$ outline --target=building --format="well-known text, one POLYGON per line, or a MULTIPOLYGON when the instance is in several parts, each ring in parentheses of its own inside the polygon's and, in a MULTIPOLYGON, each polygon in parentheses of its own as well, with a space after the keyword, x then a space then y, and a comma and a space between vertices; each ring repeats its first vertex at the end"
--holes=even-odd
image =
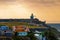
POLYGON ((13 26, 13 31, 18 32, 29 32, 29 28, 25 26, 21 25, 17 26, 13 26))
POLYGON ((40 19, 34 18, 34 16, 35 15, 31 14, 30 19, 0 19, 0 22, 25 22, 30 23, 41 24, 41 23, 44 24, 46 23, 38 20, 40 19))
POLYGON ((8 37, 6 36, 10 37, 13 36, 13 31, 11 29, 10 30, 8 26, 0 26, 0 36, 5 36, 8 37))
POLYGON ((16 36, 26 36, 30 30, 29 29, 28 27, 21 25, 17 26, 13 26, 13 31, 14 31, 16 36))

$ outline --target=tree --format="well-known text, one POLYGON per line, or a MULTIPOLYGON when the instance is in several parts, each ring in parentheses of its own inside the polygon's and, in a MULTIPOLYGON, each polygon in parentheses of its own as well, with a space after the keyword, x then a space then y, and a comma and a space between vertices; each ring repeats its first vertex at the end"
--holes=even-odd
POLYGON ((35 37, 33 32, 29 32, 27 36, 32 40, 36 40, 36 37, 35 37))
POLYGON ((45 31, 44 35, 46 36, 47 40, 58 40, 56 35, 54 31, 50 28, 49 30, 45 31))

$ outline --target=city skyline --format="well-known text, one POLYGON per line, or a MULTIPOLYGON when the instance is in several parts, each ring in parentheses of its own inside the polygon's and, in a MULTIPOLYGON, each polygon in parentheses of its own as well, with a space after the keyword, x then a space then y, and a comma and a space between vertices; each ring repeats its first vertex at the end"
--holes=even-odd
POLYGON ((33 13, 35 17, 39 19, 39 20, 46 21, 48 23, 60 23, 60 0, 0 0, 0 19, 5 18, 3 19, 8 18, 8 19, 10 18, 14 19, 17 18, 26 18, 24 19, 29 18, 30 18, 31 13, 33 13))

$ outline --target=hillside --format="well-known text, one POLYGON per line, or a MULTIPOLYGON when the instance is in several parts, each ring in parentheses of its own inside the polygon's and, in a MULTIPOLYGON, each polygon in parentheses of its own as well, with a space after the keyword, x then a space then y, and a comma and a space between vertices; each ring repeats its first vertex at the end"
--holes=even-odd
POLYGON ((30 28, 44 28, 46 27, 42 26, 30 25, 29 23, 19 22, 0 22, 0 26, 3 25, 7 25, 9 27, 20 25, 22 25, 26 26, 30 28))

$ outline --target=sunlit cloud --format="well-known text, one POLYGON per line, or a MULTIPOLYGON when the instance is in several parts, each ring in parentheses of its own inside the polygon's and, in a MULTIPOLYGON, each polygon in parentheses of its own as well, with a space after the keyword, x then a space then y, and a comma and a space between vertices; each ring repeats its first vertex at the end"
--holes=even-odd
POLYGON ((30 5, 34 4, 41 5, 41 4, 47 6, 45 5, 50 6, 54 6, 52 5, 57 6, 55 5, 60 6, 60 0, 16 0, 20 3, 29 3, 30 5))

